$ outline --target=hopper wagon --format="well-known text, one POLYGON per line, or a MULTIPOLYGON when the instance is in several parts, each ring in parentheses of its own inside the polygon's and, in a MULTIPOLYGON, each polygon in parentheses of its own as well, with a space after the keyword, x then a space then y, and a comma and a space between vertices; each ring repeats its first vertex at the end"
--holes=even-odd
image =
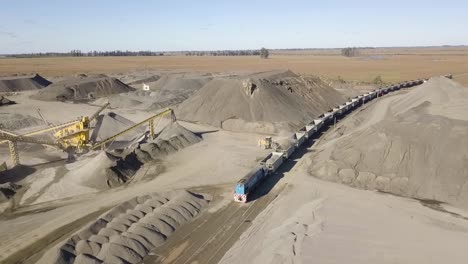
POLYGON ((371 100, 371 96, 370 93, 365 93, 363 96, 364 103, 365 102, 367 102, 371 100))
POLYGON ((296 141, 295 146, 298 148, 305 142, 307 133, 301 132, 297 132, 296 131, 295 136, 296 141))
POLYGON ((327 113, 323 113, 323 119, 324 123, 326 123, 332 119, 333 119, 333 112, 325 112, 327 113))
POLYGON ((270 153, 258 163, 260 163, 260 165, 266 165, 266 162, 272 157, 272 153, 270 153))
POLYGON ((338 106, 338 110, 337 112, 339 116, 340 116, 346 113, 346 112, 348 108, 347 104, 345 103, 343 104, 342 104, 338 106))
MULTIPOLYGON (((308 134, 307 127, 305 126, 300 129, 293 135, 295 140, 297 141, 298 140, 297 133, 301 133, 304 134, 304 138, 307 139, 309 136, 309 132, 308 134)), ((296 141, 296 146, 298 145, 296 141)))
POLYGON ((334 107, 332 110, 333 116, 336 117, 340 115, 341 115, 341 111, 339 107, 334 107))
POLYGON ((295 143, 291 143, 287 145, 289 146, 282 146, 276 149, 275 152, 284 154, 283 155, 284 160, 285 159, 289 159, 290 157, 294 152, 296 148, 295 143))
POLYGON ((359 103, 363 103, 364 97, 364 95, 361 95, 357 96, 357 98, 359 103))
POLYGON ((283 159, 284 154, 281 152, 273 152, 272 151, 271 156, 265 163, 265 165, 270 173, 272 173, 276 171, 281 165, 283 162, 284 157, 283 159))
POLYGON ((323 120, 321 119, 314 119, 313 122, 315 126, 317 131, 323 126, 323 120))
POLYGON ((309 138, 313 136, 317 131, 317 126, 313 123, 315 122, 312 122, 308 124, 305 127, 307 132, 306 134, 306 138, 309 138))
POLYGON ((352 110, 353 106, 353 102, 352 101, 348 101, 345 103, 346 105, 345 111, 346 113, 352 110))

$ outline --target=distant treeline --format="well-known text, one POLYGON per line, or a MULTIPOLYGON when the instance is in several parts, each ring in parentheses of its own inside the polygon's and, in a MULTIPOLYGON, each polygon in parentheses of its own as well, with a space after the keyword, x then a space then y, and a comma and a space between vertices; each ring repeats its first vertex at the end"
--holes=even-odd
POLYGON ((145 51, 122 51, 118 50, 114 51, 95 51, 83 52, 79 50, 71 50, 73 51, 63 53, 55 52, 37 53, 19 54, 5 55, 8 57, 24 58, 45 57, 93 57, 114 56, 163 56, 164 54, 163 52, 145 51))
POLYGON ((181 52, 183 53, 187 56, 259 56, 260 54, 260 50, 219 50, 215 51, 191 51, 181 52))
POLYGON ((345 48, 341 50, 341 54, 346 57, 352 57, 359 56, 360 52, 359 53, 359 48, 353 47, 347 47, 349 48, 345 48))
POLYGON ((24 58, 47 57, 94 57, 117 56, 154 56, 175 55, 198 56, 258 56, 261 54, 260 50, 228 50, 206 51, 175 51, 165 52, 143 51, 122 51, 118 50, 114 51, 95 51, 83 52, 80 50, 71 50, 73 51, 63 53, 55 52, 37 53, 19 54, 5 55, 8 57, 24 58))

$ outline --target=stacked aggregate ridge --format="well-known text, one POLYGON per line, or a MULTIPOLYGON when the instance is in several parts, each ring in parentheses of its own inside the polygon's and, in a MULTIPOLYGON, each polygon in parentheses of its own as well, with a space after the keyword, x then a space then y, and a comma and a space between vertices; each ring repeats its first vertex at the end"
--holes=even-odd
POLYGON ((56 251, 46 255, 41 259, 40 263, 138 263, 152 250, 164 244, 168 237, 180 226, 189 222, 198 215, 208 202, 203 196, 184 191, 177 191, 163 194, 154 193, 137 197, 122 203, 100 216, 97 220, 80 230, 64 243, 60 245, 56 251))
POLYGON ((373 189, 416 198, 434 200, 455 204, 468 209, 468 117, 468 89, 449 79, 441 77, 431 79, 424 84, 413 88, 406 92, 382 98, 365 110, 358 112, 354 118, 344 120, 336 130, 328 136, 331 142, 322 146, 312 161, 311 172, 314 176, 364 189, 373 189))
POLYGON ((28 90, 32 90, 41 89, 51 84, 52 83, 39 75, 37 74, 33 76, 9 77, 4 77, 0 78, 0 92, 15 92, 28 90))
POLYGON ((31 97, 37 99, 47 101, 53 101, 57 100, 61 101, 68 100, 90 100, 110 95, 129 92, 135 90, 117 79, 99 75, 97 76, 75 77, 75 78, 63 80, 53 84, 42 90, 37 94, 31 97))

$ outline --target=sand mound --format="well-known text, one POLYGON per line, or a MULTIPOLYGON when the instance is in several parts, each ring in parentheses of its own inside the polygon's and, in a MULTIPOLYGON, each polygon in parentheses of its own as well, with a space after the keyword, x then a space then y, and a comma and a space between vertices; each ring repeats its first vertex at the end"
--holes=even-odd
POLYGON ((382 99, 350 119, 343 121, 334 132, 324 139, 335 139, 329 143, 324 143, 312 163, 312 175, 364 189, 375 189, 400 195, 446 202, 468 208, 468 163, 466 159, 468 155, 468 89, 447 78, 435 78, 405 93, 382 99))
POLYGON ((27 115, 18 114, 12 113, 0 113, 0 129, 4 129, 12 131, 30 127, 41 125, 43 124, 43 121, 37 118, 27 115))
POLYGON ((103 151, 93 158, 89 160, 84 160, 73 165, 73 169, 66 175, 71 179, 76 180, 81 185, 97 189, 105 189, 109 187, 118 186, 124 183, 126 179, 122 179, 111 169, 117 165, 118 158, 104 151, 103 151))
MULTIPOLYGON (((206 83, 211 80, 210 76, 191 74, 172 73, 170 74, 156 75, 145 78, 129 83, 136 90, 131 92, 109 96, 107 98, 108 100, 114 108, 125 108, 152 111, 156 111, 163 108, 176 106, 191 96, 196 91, 202 87, 206 83), (143 83, 149 86, 149 90, 143 90, 143 83)), ((99 100, 94 103, 99 104, 99 100)))
POLYGON ((155 110, 171 106, 177 105, 181 103, 190 97, 198 90, 212 79, 209 77, 196 75, 178 74, 165 74, 160 77, 156 82, 148 83, 150 90, 150 95, 153 99, 151 104, 149 107, 150 110, 155 110))
POLYGON ((273 127, 281 126, 296 128, 327 110, 343 101, 343 97, 336 91, 318 78, 312 77, 301 77, 289 71, 282 72, 271 72, 232 78, 220 78, 212 80, 191 97, 182 103, 177 110, 177 115, 180 119, 205 123, 231 130, 248 130, 252 129, 263 132, 278 132, 269 130, 273 127))
POLYGON ((117 206, 102 215, 95 221, 79 231, 59 247, 42 258, 38 263, 139 263, 152 250, 164 244, 168 237, 180 226, 190 221, 198 215, 208 202, 203 196, 184 191, 178 191, 173 193, 161 194, 153 193, 153 194, 136 197, 117 206))
POLYGON ((3 96, 0 96, 0 106, 10 105, 12 104, 16 104, 15 102, 10 100, 3 96))
MULTIPOLYGON (((90 138, 92 142, 98 142, 108 138, 114 135, 119 132, 124 130, 136 124, 133 121, 129 120, 124 117, 112 112, 109 112, 104 114, 99 115, 96 119, 96 124, 92 134, 90 138)), ((143 133, 145 130, 143 126, 142 127, 136 128, 134 133, 129 133, 128 135, 124 135, 118 138, 119 141, 124 140, 129 140, 133 137, 135 133, 143 133)))
POLYGON ((177 122, 173 122, 165 127, 157 137, 155 140, 148 140, 147 142, 140 144, 139 149, 136 149, 135 152, 140 160, 144 162, 151 160, 155 160, 175 152, 189 146, 197 143, 201 141, 201 138, 196 135, 182 126, 177 122))
MULTIPOLYGON (((111 148, 107 147, 107 151, 102 151, 98 155, 91 158, 84 158, 78 161, 73 164, 69 164, 67 169, 71 171, 65 175, 66 181, 70 180, 81 186, 85 186, 94 189, 101 190, 119 186, 129 181, 141 167, 145 163, 162 158, 170 154, 178 151, 193 144, 200 142, 200 138, 176 122, 172 122, 165 125, 164 127, 154 140, 146 139, 143 132, 134 137, 140 140, 113 142, 111 148)), ((122 125, 122 121, 108 116, 109 122, 103 122, 99 130, 98 137, 106 132, 115 133, 119 127, 127 127, 127 125, 122 125)))
POLYGON ((32 96, 33 98, 41 100, 50 101, 61 100, 59 101, 68 100, 85 100, 98 98, 110 95, 133 91, 134 89, 126 85, 117 79, 108 77, 98 76, 78 77, 61 81, 53 84, 42 90, 36 95, 32 96))
POLYGON ((48 80, 37 74, 35 76, 21 77, 4 77, 0 78, 0 92, 14 92, 19 91, 30 90, 41 89, 51 84, 48 80))

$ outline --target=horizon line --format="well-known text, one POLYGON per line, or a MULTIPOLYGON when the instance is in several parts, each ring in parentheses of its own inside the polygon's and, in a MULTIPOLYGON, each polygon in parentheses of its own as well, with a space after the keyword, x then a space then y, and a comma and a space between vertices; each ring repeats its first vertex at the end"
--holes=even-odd
POLYGON ((270 51, 280 51, 311 50, 338 50, 346 48, 371 49, 387 49, 410 48, 447 48, 464 47, 468 47, 468 44, 460 44, 458 45, 432 45, 410 46, 374 46, 376 47, 368 46, 352 46, 340 47, 318 48, 271 48, 263 47, 256 49, 227 49, 197 50, 160 50, 162 51, 154 50, 122 50, 118 49, 114 50, 94 50, 82 51, 78 49, 73 49, 67 52, 63 51, 62 52, 56 51, 35 52, 23 53, 0 53, 0 56, 29 55, 32 54, 65 54, 70 53, 73 51, 79 51, 84 54, 91 52, 114 52, 118 51, 123 52, 143 52, 166 53, 173 53, 196 52, 209 52, 232 51, 256 51, 265 48, 270 51))

